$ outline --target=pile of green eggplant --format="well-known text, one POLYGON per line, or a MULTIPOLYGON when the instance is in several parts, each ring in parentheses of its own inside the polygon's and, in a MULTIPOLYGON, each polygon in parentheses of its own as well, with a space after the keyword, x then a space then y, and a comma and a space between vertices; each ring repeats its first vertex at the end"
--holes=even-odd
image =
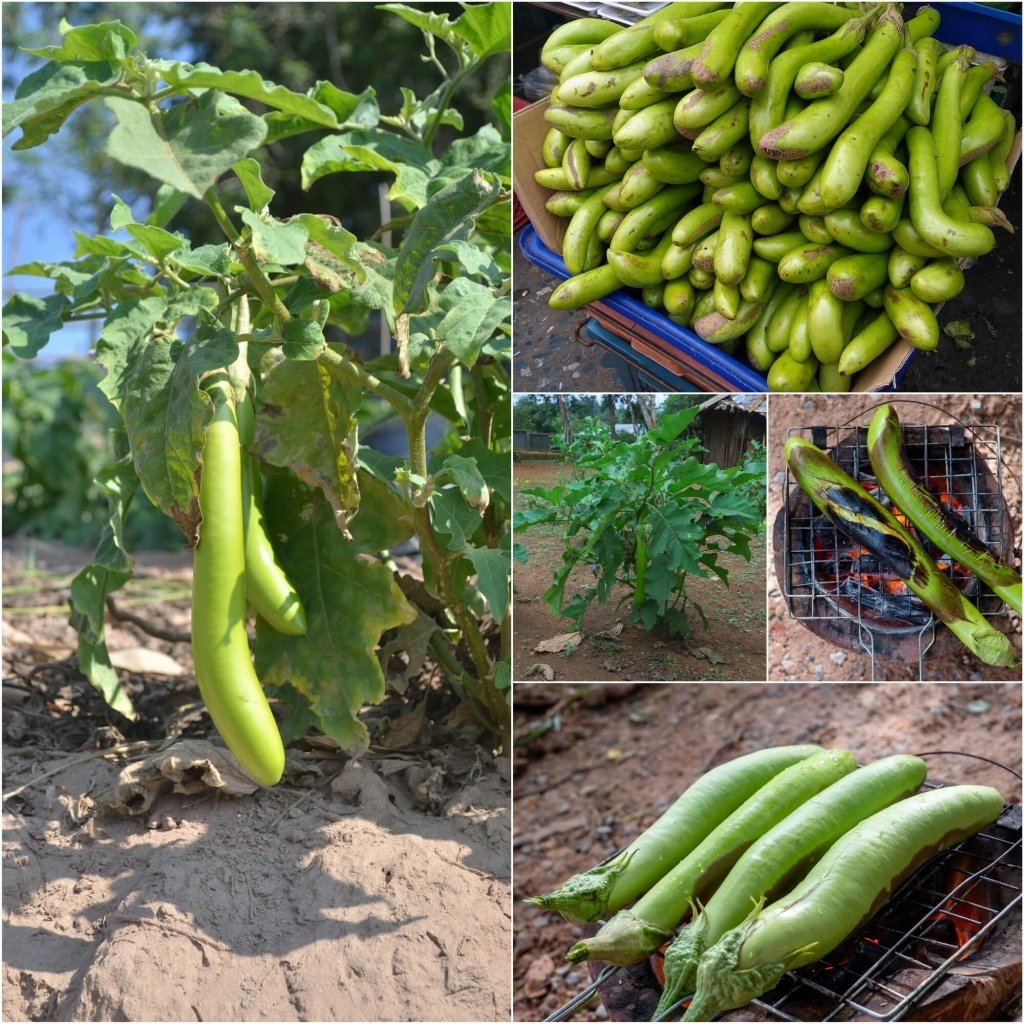
POLYGON ((665 985, 656 1018, 686 996, 693 996, 683 1020, 703 1020, 746 1003, 774 987, 786 970, 812 963, 833 950, 879 909, 896 886, 928 859, 998 819, 1003 807, 1002 795, 988 786, 952 786, 917 792, 927 777, 925 762, 911 755, 892 755, 858 768, 850 751, 800 745, 769 748, 725 762, 696 780, 649 829, 613 860, 569 879, 556 891, 530 900, 573 921, 590 922, 608 918, 596 934, 570 948, 567 959, 576 962, 592 958, 620 965, 636 965, 671 939, 665 958, 665 985))
MULTIPOLYGON (((880 565, 906 582, 909 588, 960 641, 986 664, 1000 666, 1016 666, 1020 662, 1008 638, 996 629, 936 565, 913 532, 825 453, 796 434, 786 439, 785 456, 792 475, 817 508, 846 536, 860 544, 879 560, 880 565)), ((867 436, 867 448, 872 470, 885 495, 918 531, 952 559, 976 575, 1020 616, 1022 607, 1022 581, 1020 573, 993 553, 971 532, 967 523, 940 503, 917 476, 907 454, 900 420, 892 406, 882 405, 874 412, 867 436)))
POLYGON ((972 65, 972 47, 948 48, 934 38, 941 16, 929 7, 904 23, 898 4, 805 2, 683 3, 671 3, 628 29, 586 17, 557 28, 542 49, 542 64, 560 76, 544 115, 549 124, 536 181, 552 191, 546 209, 567 220, 561 255, 571 277, 554 290, 548 303, 555 309, 575 309, 625 286, 642 290, 643 301, 706 340, 748 360, 774 391, 849 391, 852 378, 901 338, 925 351, 940 343, 934 307, 965 287, 961 264, 994 248, 993 227, 1013 228, 995 204, 1009 183, 1007 160, 1015 138, 1016 122, 985 91, 999 72, 990 61, 972 65))

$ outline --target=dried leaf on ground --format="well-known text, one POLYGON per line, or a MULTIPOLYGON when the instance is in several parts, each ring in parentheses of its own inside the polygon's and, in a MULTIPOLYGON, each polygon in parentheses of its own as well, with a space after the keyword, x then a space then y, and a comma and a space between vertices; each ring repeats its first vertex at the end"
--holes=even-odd
POLYGON ((583 634, 577 631, 557 635, 539 643, 533 648, 533 653, 558 653, 563 652, 570 648, 578 648, 583 640, 583 634))

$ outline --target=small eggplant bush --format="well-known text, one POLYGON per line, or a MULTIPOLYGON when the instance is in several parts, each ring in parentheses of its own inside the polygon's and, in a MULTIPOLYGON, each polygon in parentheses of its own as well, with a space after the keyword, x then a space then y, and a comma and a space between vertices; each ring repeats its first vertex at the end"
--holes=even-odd
MULTIPOLYGON (((684 435, 700 411, 694 407, 664 417, 655 427, 634 438, 616 437, 606 425, 595 421, 577 433, 567 450, 575 471, 569 483, 523 491, 528 506, 513 517, 516 534, 539 524, 559 525, 564 531, 563 559, 544 598, 552 612, 579 622, 594 599, 604 604, 617 586, 629 586, 628 620, 650 630, 662 623, 685 638, 691 635, 691 612, 708 625, 704 611, 687 591, 688 580, 715 575, 728 585, 729 571, 720 559, 728 553, 751 559, 751 543, 764 534, 765 466, 763 446, 753 444, 740 465, 727 469, 700 460, 700 440, 684 435), (567 599, 566 586, 578 567, 587 566, 595 581, 567 599)), ((515 544, 515 558, 522 563, 528 559, 523 545, 515 544)))

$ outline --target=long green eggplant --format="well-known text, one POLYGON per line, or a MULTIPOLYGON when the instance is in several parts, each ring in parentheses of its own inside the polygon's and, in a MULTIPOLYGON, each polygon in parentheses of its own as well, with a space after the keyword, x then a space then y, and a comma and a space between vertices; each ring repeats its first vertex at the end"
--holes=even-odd
POLYGON ((823 452, 805 439, 793 435, 785 444, 785 458, 798 483, 816 505, 841 532, 870 551, 886 569, 897 575, 961 641, 985 663, 1000 666, 1016 666, 1020 663, 1008 639, 991 625, 978 610, 937 567, 918 542, 898 520, 823 452))
POLYGON ((623 851, 608 862, 572 876, 556 891, 526 900, 545 909, 556 910, 568 919, 580 922, 593 922, 619 910, 645 892, 697 846, 740 805, 786 768, 821 752, 822 748, 810 744, 769 748, 739 757, 714 767, 699 778, 646 830, 623 851))
POLYGON ((766 832, 810 798, 854 770, 857 764, 851 752, 844 750, 825 750, 782 771, 749 798, 630 908, 622 910, 604 925, 597 934, 576 943, 566 954, 569 962, 596 959, 627 966, 640 962, 667 940, 686 914, 693 900, 706 898, 748 848, 766 832))
POLYGON ((918 529, 945 553, 974 573, 1020 615, 1022 610, 1022 577, 1014 568, 1001 560, 975 536, 962 518, 941 505, 917 476, 906 453, 901 425, 895 409, 884 404, 875 412, 870 425, 867 440, 869 457, 876 477, 887 495, 918 529))
POLYGON ((784 891, 798 879, 841 837, 862 820, 915 792, 927 776, 926 764, 919 758, 908 755, 893 755, 873 762, 839 779, 800 806, 760 838, 743 854, 709 901, 677 935, 666 952, 664 964, 665 984, 655 1016, 659 1016, 683 996, 694 992, 698 966, 703 954, 731 929, 741 925, 758 899, 784 891))
POLYGON ((931 857, 999 818, 1004 802, 998 791, 986 786, 948 786, 906 798, 864 820, 840 838, 792 891, 768 907, 756 906, 747 921, 727 933, 703 956, 697 974, 697 990, 683 1021, 707 1021, 730 1008, 738 1007, 775 987, 785 971, 814 962, 833 950, 877 911, 902 880, 931 857))

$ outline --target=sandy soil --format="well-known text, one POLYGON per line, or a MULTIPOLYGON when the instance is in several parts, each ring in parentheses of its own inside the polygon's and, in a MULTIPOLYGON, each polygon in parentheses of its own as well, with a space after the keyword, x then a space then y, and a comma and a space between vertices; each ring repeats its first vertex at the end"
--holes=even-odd
MULTIPOLYGON (((186 793, 172 793, 168 782, 142 815, 117 814, 110 795, 128 761, 134 766, 175 735, 201 737, 210 725, 197 711, 187 644, 156 641, 129 626, 111 629, 112 650, 131 645, 167 655, 187 671, 180 679, 128 673, 130 687, 144 714, 135 726, 110 713, 73 667, 72 637, 60 607, 64 572, 79 565, 79 553, 46 546, 29 573, 23 551, 4 549, 5 583, 38 580, 31 604, 58 608, 50 614, 5 615, 4 726, 3 1016, 8 1020, 507 1020, 509 1012, 509 765, 471 746, 413 744, 398 750, 375 747, 355 762, 321 741, 290 748, 285 780, 276 787, 233 799, 186 775, 186 793)), ((187 582, 187 562, 171 557, 140 563, 140 576, 151 586, 187 582)), ((187 628, 187 599, 147 607, 143 613, 167 628, 187 628)))
MULTIPOLYGON (((871 665, 868 655, 844 651, 823 640, 789 615, 776 572, 771 528, 768 537, 768 679, 819 681, 858 681, 871 679, 871 665)), ((897 398, 896 409, 905 423, 945 424, 957 419, 966 424, 999 424, 1003 462, 1002 485, 1019 565, 1021 546, 1021 400, 1019 395, 986 395, 927 395, 909 405, 897 398)), ((768 520, 770 528, 782 509, 785 464, 781 453, 789 427, 817 425, 867 425, 874 409, 886 399, 878 395, 839 395, 771 396, 769 402, 768 520)), ((1020 670, 994 668, 984 664, 965 649, 954 647, 949 654, 925 659, 925 680, 1020 680, 1020 670)), ((900 663, 876 660, 876 680, 910 680, 918 678, 918 663, 900 663)), ((1006 609, 992 621, 1002 631, 1011 636, 1019 654, 1021 647, 1021 617, 1006 609)))
MULTIPOLYGON (((531 666, 548 665, 557 680, 763 680, 765 663, 764 545, 758 539, 751 542, 752 561, 731 554, 719 559, 729 572, 728 587, 715 576, 705 579, 693 577, 687 580, 687 594, 703 608, 709 624, 706 631, 696 611, 691 614, 692 632, 688 643, 678 637, 624 625, 626 619, 619 611, 619 601, 631 598, 631 589, 617 586, 604 606, 593 601, 582 623, 583 643, 561 654, 533 653, 537 643, 573 630, 572 621, 554 616, 542 599, 565 547, 560 527, 539 525, 515 535, 528 551, 528 561, 513 566, 514 636, 514 679, 529 679, 531 666)), ((549 487, 569 477, 566 467, 560 462, 528 459, 514 464, 515 507, 522 507, 521 490, 530 487, 549 487)), ((567 596, 594 583, 585 565, 575 571, 566 589, 567 596)))
MULTIPOLYGON (((860 762, 899 752, 956 751, 990 757, 1019 773, 1021 768, 1021 690, 1019 685, 967 684, 852 685, 804 684, 594 684, 584 687, 516 683, 515 728, 520 739, 514 763, 514 929, 515 1021, 539 1021, 581 990, 590 979, 585 967, 566 964, 564 952, 584 934, 584 927, 522 902, 524 897, 551 890, 575 872, 589 868, 625 846, 658 817, 692 779, 720 762, 770 745, 813 742, 852 750, 860 762)), ((927 756, 930 777, 953 783, 980 783, 995 786, 1010 803, 1021 803, 1020 782, 1004 769, 967 756, 927 756)), ((606 1020, 606 1008, 596 1001, 576 1014, 574 1020, 606 1020)))

